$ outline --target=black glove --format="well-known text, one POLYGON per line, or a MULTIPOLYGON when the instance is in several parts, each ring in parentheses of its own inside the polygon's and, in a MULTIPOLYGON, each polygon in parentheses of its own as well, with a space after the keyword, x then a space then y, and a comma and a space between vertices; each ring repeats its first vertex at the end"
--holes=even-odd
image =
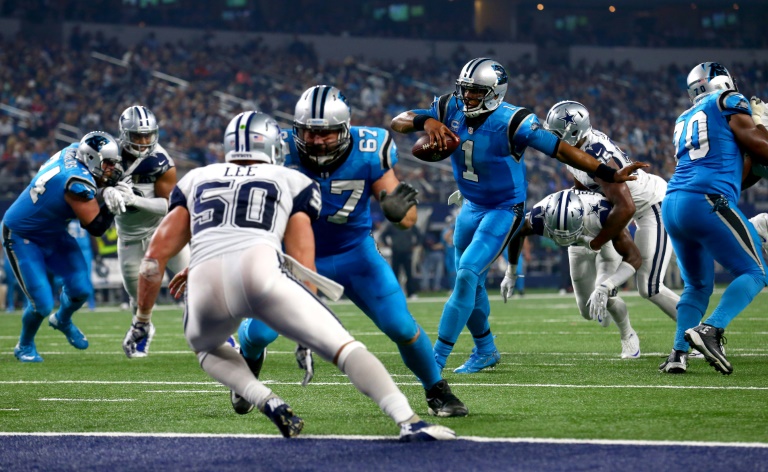
POLYGON ((410 208, 418 204, 416 197, 419 192, 408 183, 401 182, 392 193, 388 195, 386 191, 382 190, 379 197, 380 205, 385 216, 389 221, 397 223, 403 220, 410 208))

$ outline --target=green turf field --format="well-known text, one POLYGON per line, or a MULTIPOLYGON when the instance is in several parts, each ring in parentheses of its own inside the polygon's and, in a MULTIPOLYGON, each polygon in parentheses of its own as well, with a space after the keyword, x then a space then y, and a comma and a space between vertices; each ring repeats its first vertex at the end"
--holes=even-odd
MULTIPOLYGON (((670 351, 675 325, 653 305, 636 296, 626 295, 632 323, 641 340, 642 358, 622 361, 616 326, 606 328, 579 318, 572 296, 534 294, 503 304, 497 296, 492 302, 492 325, 503 360, 497 368, 472 375, 456 375, 451 371, 467 358, 472 346, 469 334, 464 331, 444 373, 456 393, 468 406, 471 414, 465 418, 435 420, 465 436, 749 442, 768 442, 768 293, 763 293, 729 326, 727 352, 735 370, 733 376, 722 376, 702 360, 690 360, 688 374, 677 376, 660 374, 656 367, 670 351)), ((64 337, 44 324, 36 340, 45 363, 21 364, 11 355, 20 330, 20 313, 0 317, 0 432, 121 432, 254 433, 278 434, 274 426, 258 412, 239 417, 232 411, 227 390, 207 377, 186 345, 181 328, 181 309, 157 310, 153 319, 158 331, 148 358, 127 360, 120 345, 130 320, 129 313, 117 311, 80 312, 73 319, 89 338, 91 348, 80 352, 69 346, 64 337)), ((281 338, 271 348, 261 377, 307 422, 303 434, 397 435, 398 429, 333 366, 318 359, 314 382, 304 389, 299 384, 303 373, 296 367, 292 343, 281 338)), ((383 361, 418 413, 427 416, 423 388, 403 365, 393 344, 352 304, 332 304, 345 326, 383 361)), ((434 341, 443 303, 442 299, 422 299, 409 303, 412 312, 434 341)), ((710 310, 720 295, 715 295, 710 310)))

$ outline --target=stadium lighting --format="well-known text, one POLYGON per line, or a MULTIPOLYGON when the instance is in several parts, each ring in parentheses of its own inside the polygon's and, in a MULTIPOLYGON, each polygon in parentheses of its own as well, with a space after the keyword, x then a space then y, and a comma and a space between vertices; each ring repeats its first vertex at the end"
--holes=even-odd
POLYGON ((538 3, 536 8, 540 11, 544 10, 544 5, 540 3, 538 3))
POLYGON ((615 6, 611 5, 612 6, 608 6, 610 7, 608 8, 611 13, 614 13, 616 10, 615 6))

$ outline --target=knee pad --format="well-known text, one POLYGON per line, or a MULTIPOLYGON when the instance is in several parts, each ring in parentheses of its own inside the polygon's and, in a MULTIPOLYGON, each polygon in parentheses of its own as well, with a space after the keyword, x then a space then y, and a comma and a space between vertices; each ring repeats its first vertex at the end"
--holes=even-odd
POLYGON ((334 357, 333 362, 339 369, 344 370, 344 365, 350 353, 359 348, 366 349, 365 345, 358 341, 354 340, 344 345, 339 349, 334 357))

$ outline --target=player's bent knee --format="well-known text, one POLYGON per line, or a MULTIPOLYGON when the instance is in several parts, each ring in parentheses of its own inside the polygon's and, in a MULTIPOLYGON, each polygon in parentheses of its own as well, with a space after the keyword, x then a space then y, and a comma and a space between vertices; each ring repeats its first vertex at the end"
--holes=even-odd
POLYGON ((349 355, 350 354, 357 349, 361 348, 363 349, 367 349, 365 345, 359 341, 353 340, 343 345, 336 353, 333 359, 333 363, 338 366, 339 369, 344 370, 344 365, 349 355))

